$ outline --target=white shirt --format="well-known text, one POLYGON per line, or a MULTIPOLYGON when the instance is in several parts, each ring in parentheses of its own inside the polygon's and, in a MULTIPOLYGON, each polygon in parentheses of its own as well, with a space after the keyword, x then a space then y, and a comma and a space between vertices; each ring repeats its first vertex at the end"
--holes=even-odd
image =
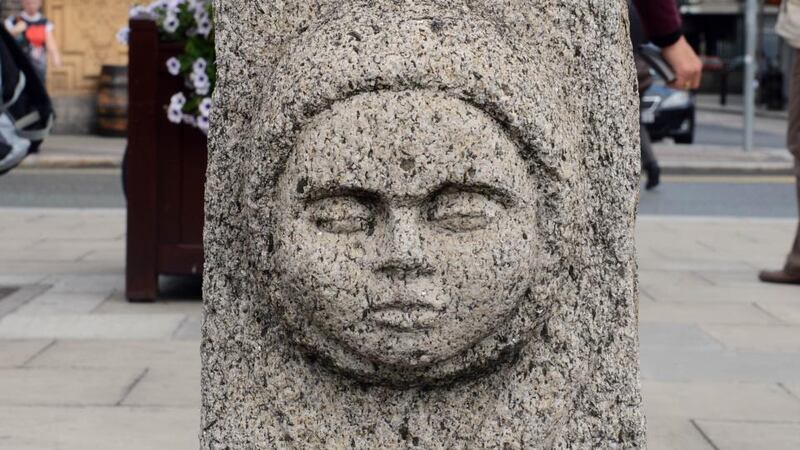
MULTIPOLYGON (((17 18, 20 17, 27 21, 34 22, 38 21, 42 19, 42 14, 38 12, 32 16, 27 14, 24 10, 20 14, 16 14, 8 17, 5 22, 5 27, 9 30, 13 29, 17 21, 17 18)), ((53 32, 54 26, 52 22, 48 20, 46 26, 47 32, 53 32)))

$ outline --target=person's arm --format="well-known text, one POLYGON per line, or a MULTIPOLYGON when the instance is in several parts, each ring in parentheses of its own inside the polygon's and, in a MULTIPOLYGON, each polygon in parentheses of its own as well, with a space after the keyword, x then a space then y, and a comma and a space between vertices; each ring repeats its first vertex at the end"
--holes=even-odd
POLYGON ((702 62, 683 36, 681 28, 682 23, 676 0, 634 0, 649 38, 654 44, 662 48, 663 56, 676 73, 676 80, 670 85, 680 89, 695 89, 699 87, 702 73, 702 62))
POLYGON ((59 51, 58 46, 53 34, 53 28, 52 24, 48 24, 46 32, 46 41, 45 43, 47 52, 50 56, 54 65, 59 69, 62 65, 61 56, 59 51))
POLYGON ((662 48, 675 44, 682 35, 682 20, 675 0, 635 0, 634 3, 650 39, 654 44, 662 48))
POLYGON ((24 21, 20 20, 16 20, 16 16, 12 16, 7 18, 4 24, 7 30, 12 36, 12 37, 16 38, 27 30, 27 25, 24 21))

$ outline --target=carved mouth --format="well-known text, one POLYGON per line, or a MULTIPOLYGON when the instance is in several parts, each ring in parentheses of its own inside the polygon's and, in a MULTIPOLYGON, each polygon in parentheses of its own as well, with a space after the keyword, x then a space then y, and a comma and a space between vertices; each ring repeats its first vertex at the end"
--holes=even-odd
POLYGON ((419 303, 407 304, 409 303, 392 303, 379 306, 369 311, 368 316, 373 322, 381 326, 398 331, 406 332, 423 331, 432 328, 440 316, 441 310, 429 304, 419 303))

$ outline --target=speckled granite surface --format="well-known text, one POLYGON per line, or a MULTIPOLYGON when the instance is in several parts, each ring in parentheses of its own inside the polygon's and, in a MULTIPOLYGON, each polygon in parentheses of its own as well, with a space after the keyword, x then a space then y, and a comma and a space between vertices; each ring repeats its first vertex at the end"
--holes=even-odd
POLYGON ((216 93, 207 188, 205 311, 203 346, 202 448, 628 448, 645 446, 638 380, 637 305, 632 231, 638 179, 637 102, 623 3, 614 1, 564 2, 537 0, 430 1, 216 1, 220 81, 216 93))

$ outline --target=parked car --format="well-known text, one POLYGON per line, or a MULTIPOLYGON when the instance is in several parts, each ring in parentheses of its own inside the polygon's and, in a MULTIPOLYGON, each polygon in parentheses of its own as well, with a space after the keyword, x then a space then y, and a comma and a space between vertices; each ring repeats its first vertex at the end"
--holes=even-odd
POLYGON ((648 130, 653 141, 658 141, 664 138, 672 138, 677 144, 693 144, 695 127, 695 100, 693 94, 686 91, 673 89, 660 82, 656 82, 646 90, 641 100, 641 122, 648 130))

